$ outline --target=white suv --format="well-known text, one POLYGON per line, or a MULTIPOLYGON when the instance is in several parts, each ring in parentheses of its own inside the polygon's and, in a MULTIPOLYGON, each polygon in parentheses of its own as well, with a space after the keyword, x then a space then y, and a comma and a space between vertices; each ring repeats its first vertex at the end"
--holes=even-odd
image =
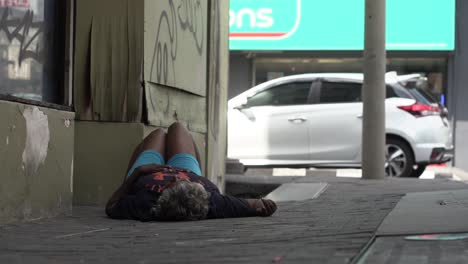
MULTIPOLYGON (((361 157, 363 104, 361 98, 363 74, 303 74, 279 78, 258 85, 228 101, 228 158, 238 159, 246 166, 343 167, 361 167, 361 157)), ((406 78, 387 73, 386 82, 386 159, 385 172, 387 176, 398 177, 417 177, 422 174, 427 165, 448 162, 453 157, 452 133, 444 111, 435 102, 429 102, 415 90, 411 91, 401 85, 401 81, 406 78)))

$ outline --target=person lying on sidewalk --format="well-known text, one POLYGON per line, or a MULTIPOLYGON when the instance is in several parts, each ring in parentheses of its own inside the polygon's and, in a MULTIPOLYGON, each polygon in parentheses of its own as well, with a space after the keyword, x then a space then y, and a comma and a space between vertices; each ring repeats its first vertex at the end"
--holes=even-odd
POLYGON ((270 216, 276 211, 277 207, 273 201, 265 199, 243 199, 221 194, 217 186, 202 175, 198 151, 190 134, 180 123, 176 122, 169 127, 167 133, 162 129, 158 129, 149 134, 136 148, 130 160, 126 176, 121 186, 113 193, 106 206, 106 213, 110 218, 119 219, 133 219, 143 221, 165 221, 196 220, 216 218, 263 216, 270 216))

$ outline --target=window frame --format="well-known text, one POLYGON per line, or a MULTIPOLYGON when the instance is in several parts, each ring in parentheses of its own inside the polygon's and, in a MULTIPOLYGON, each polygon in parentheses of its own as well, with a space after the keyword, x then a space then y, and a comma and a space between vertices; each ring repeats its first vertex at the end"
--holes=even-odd
POLYGON ((363 103, 362 96, 362 91, 363 83, 359 81, 354 80, 338 79, 331 78, 331 79, 324 78, 320 80, 320 85, 318 89, 317 98, 314 104, 340 104, 359 103, 363 103), (324 87, 323 84, 325 83, 331 83, 352 84, 356 84, 361 86, 361 92, 359 97, 360 99, 359 101, 355 101, 337 102, 322 102, 321 99, 321 95, 324 87))
POLYGON ((310 99, 312 84, 313 84, 315 80, 293 80, 289 81, 280 83, 277 83, 259 91, 251 96, 248 97, 245 106, 249 108, 254 107, 274 106, 276 107, 293 106, 302 105, 306 105, 310 104, 310 99), (309 83, 308 91, 307 94, 306 103, 302 104, 273 104, 257 105, 253 105, 253 106, 249 104, 250 100, 255 97, 272 89, 279 88, 277 87, 288 85, 295 83, 309 83))
POLYGON ((62 104, 58 103, 54 103, 23 98, 4 93, 0 93, 0 101, 6 101, 53 109, 70 112, 74 112, 73 103, 73 69, 74 45, 75 0, 68 0, 62 1, 58 0, 55 4, 59 3, 57 14, 63 17, 64 24, 59 32, 54 37, 54 41, 58 40, 63 41, 61 49, 63 49, 62 58, 58 66, 52 70, 59 80, 59 83, 56 90, 52 91, 54 93, 58 93, 57 95, 62 104))

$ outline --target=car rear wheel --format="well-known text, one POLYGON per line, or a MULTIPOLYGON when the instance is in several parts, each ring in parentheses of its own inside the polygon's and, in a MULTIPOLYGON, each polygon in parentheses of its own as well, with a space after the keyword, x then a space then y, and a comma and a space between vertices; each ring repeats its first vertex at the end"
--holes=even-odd
POLYGON ((413 172, 414 158, 411 149, 406 142, 398 139, 392 138, 387 138, 386 142, 385 153, 385 159, 386 157, 385 166, 385 175, 388 177, 411 177, 413 172))

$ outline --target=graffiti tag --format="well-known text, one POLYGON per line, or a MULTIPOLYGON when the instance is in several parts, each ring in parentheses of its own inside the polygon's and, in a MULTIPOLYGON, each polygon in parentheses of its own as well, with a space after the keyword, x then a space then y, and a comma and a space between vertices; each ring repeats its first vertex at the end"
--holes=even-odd
POLYGON ((203 54, 204 33, 203 31, 204 25, 203 23, 204 19, 202 6, 200 0, 178 0, 177 9, 173 0, 168 0, 169 5, 169 9, 161 12, 157 28, 156 39, 153 54, 150 72, 152 78, 155 72, 157 83, 168 84, 170 74, 174 75, 172 78, 175 79, 175 66, 174 64, 177 58, 178 50, 178 34, 186 32, 190 33, 199 56, 203 54), (156 68, 154 72, 154 67, 156 68))
POLYGON ((40 44, 39 37, 43 32, 43 21, 34 21, 34 13, 30 10, 26 10, 23 17, 14 17, 10 8, 0 8, 1 15, 0 18, 0 32, 4 32, 8 41, 11 42, 16 39, 20 44, 18 60, 19 66, 26 59, 32 59, 42 63, 43 60, 43 50, 40 44))

